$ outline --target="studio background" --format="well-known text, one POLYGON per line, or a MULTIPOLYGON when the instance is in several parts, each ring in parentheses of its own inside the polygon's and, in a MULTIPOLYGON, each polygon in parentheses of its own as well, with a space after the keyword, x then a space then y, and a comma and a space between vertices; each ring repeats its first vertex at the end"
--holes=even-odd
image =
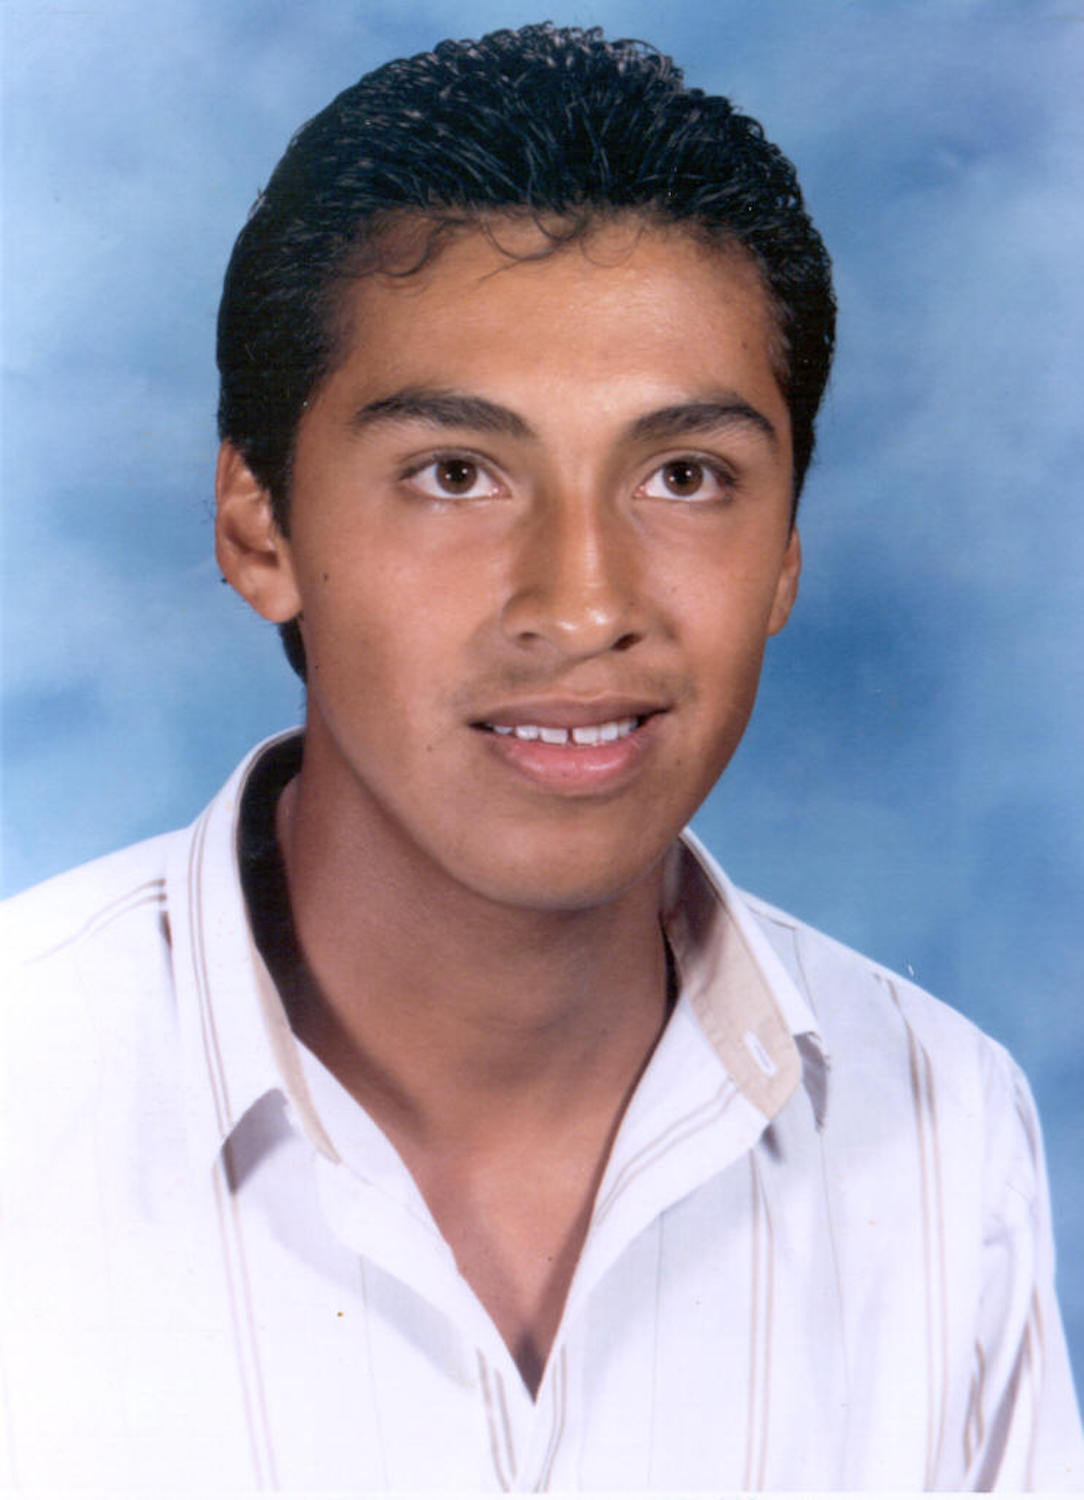
MULTIPOLYGON (((733 97, 796 162, 814 216, 834 256, 841 311, 839 353, 801 514, 807 569, 791 626, 770 647, 759 707, 743 748, 696 824, 738 882, 919 981, 1006 1043, 1028 1071, 1044 1120, 1055 1202, 1062 1298, 1079 1385, 1084 1385, 1084 833, 1080 778, 1084 710, 1082 348, 1084 337, 1084 5, 1063 0, 700 1, 546 4, 552 19, 650 39, 685 63, 689 82, 733 97)), ((8 0, 4 20, 4 890, 192 819, 254 740, 300 718, 302 698, 274 636, 221 583, 211 555, 215 308, 231 241, 293 129, 366 69, 437 41, 544 17, 533 3, 230 0, 118 0, 72 9, 8 0)))

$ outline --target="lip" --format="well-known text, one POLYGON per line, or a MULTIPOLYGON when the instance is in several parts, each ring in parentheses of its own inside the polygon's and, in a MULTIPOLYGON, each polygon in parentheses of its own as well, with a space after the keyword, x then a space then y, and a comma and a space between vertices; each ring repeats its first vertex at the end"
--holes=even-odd
POLYGON ((588 700, 540 700, 502 705, 470 725, 479 734, 489 754, 498 762, 537 788, 562 795, 584 797, 616 792, 632 780, 657 739, 668 709, 641 699, 608 697, 588 700), (499 735, 487 726, 498 724, 511 727, 532 724, 544 727, 575 729, 624 719, 638 719, 637 727, 619 739, 595 745, 550 744, 540 740, 522 740, 513 735, 499 735))

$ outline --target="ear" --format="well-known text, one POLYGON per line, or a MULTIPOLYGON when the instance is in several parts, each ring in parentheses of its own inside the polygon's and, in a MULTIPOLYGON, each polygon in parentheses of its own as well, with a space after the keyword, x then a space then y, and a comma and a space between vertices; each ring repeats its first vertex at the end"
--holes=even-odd
POLYGON ((253 475, 242 455, 231 442, 221 444, 216 469, 216 557, 225 579, 265 619, 280 623, 296 618, 302 609, 289 543, 274 518, 270 494, 253 475))
POLYGON ((797 596, 801 565, 801 548, 799 534, 796 526, 792 526, 778 579, 768 626, 768 634, 773 635, 781 631, 787 622, 797 596))

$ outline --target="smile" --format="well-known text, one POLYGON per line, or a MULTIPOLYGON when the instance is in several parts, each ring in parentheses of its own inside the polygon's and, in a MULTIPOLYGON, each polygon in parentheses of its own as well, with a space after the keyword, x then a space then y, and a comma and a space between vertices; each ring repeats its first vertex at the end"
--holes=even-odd
POLYGON ((514 713, 506 709, 473 723, 492 757, 517 777, 548 793, 578 798, 614 794, 632 782, 657 741, 667 711, 651 707, 637 713, 631 703, 610 706, 610 717, 583 722, 590 714, 583 705, 547 705, 544 717, 539 703, 530 712, 522 705, 514 713))
POLYGON ((512 725, 496 724, 485 724, 484 728, 498 735, 511 736, 524 741, 539 740, 543 743, 553 745, 572 745, 586 747, 612 743, 631 735, 644 721, 643 716, 617 719, 598 724, 571 727, 547 726, 531 724, 512 725))

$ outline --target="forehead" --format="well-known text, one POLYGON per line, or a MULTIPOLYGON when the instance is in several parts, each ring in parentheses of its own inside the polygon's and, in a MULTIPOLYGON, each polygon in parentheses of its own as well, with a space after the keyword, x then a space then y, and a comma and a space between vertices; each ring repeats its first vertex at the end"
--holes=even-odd
POLYGON ((644 361, 680 362, 689 377, 739 353, 751 370, 760 366, 781 389, 785 372, 779 326, 762 275, 749 253, 732 240, 713 240, 683 225, 651 222, 638 215, 610 215, 570 229, 559 220, 540 225, 524 215, 506 215, 477 224, 442 225, 415 216, 383 230, 378 247, 366 247, 366 269, 344 282, 338 309, 336 368, 345 364, 367 369, 374 379, 391 381, 417 362, 457 366, 467 374, 473 367, 543 362, 552 376, 614 376, 644 361))

